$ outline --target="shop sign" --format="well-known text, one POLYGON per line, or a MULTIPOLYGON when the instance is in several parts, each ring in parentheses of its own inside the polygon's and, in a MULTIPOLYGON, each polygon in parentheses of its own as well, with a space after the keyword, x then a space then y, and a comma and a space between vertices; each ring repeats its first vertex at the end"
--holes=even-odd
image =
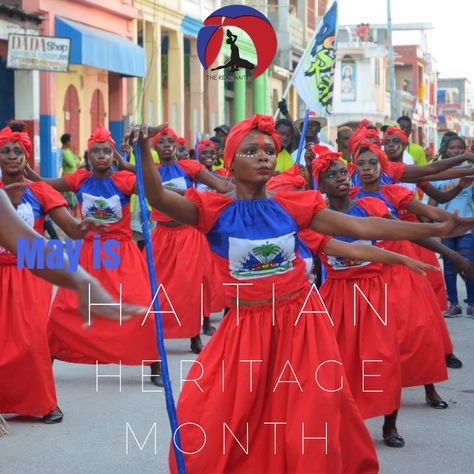
POLYGON ((38 70, 56 72, 68 72, 69 67, 70 49, 70 38, 65 38, 11 33, 8 38, 8 44, 7 67, 13 69, 38 70))

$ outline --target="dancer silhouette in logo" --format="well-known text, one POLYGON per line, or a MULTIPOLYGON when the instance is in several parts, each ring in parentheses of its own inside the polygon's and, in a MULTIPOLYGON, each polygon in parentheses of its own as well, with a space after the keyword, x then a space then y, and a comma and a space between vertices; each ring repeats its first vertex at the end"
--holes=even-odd
POLYGON ((244 59, 240 58, 239 47, 236 45, 237 35, 232 34, 232 33, 228 28, 227 33, 227 37, 226 43, 230 45, 231 51, 231 57, 229 61, 225 64, 212 69, 214 71, 220 69, 226 69, 230 67, 230 72, 234 72, 239 70, 239 68, 244 68, 248 70, 254 69, 254 64, 244 59))

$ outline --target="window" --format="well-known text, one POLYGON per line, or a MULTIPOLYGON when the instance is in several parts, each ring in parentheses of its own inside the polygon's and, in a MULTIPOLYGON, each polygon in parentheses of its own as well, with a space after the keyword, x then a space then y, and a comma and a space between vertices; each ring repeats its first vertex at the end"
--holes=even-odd
POLYGON ((343 102, 356 100, 356 65, 353 59, 349 56, 344 56, 343 60, 341 63, 341 83, 340 87, 341 99, 343 102))

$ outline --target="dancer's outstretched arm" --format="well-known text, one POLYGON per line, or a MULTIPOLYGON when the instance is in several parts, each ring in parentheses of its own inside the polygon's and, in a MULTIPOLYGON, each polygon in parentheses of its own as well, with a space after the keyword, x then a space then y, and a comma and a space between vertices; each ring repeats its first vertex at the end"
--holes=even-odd
POLYGON ((37 182, 38 181, 44 182, 48 184, 52 187, 59 192, 67 192, 71 190, 67 182, 64 177, 56 178, 43 178, 38 174, 27 164, 24 171, 25 176, 31 181, 37 182))
POLYGON ((406 266, 416 272, 422 275, 426 275, 425 270, 440 270, 439 268, 419 261, 406 256, 371 245, 365 244, 357 244, 340 241, 335 239, 330 239, 324 247, 323 250, 326 255, 336 256, 355 260, 377 262, 385 264, 401 264, 406 266))
MULTIPOLYGON (((102 303, 106 304, 117 303, 101 286, 95 279, 79 266, 76 272, 69 272, 59 269, 31 269, 33 273, 53 284, 70 289, 79 291, 79 310, 84 318, 88 319, 89 303, 89 287, 90 289, 90 301, 94 303, 102 303)), ((33 238, 40 238, 44 240, 45 253, 51 251, 47 246, 47 242, 24 222, 18 217, 5 192, 0 189, 0 214, 1 218, 0 233, 0 244, 15 255, 18 247, 18 238, 28 238, 30 244, 33 238)), ((120 320, 120 310, 119 306, 90 306, 91 313, 109 319, 120 320)), ((144 314, 147 309, 133 305, 122 304, 122 319, 127 320, 133 315, 144 314)), ((65 254, 65 267, 69 265, 65 254)))
POLYGON ((340 235, 352 237, 357 239, 374 240, 413 240, 425 237, 443 237, 449 235, 461 235, 471 228, 463 224, 458 221, 457 213, 453 214, 450 219, 442 223, 434 224, 414 223, 398 221, 375 217, 358 218, 327 209, 323 209, 316 214, 313 218, 310 227, 317 232, 328 235, 340 235))

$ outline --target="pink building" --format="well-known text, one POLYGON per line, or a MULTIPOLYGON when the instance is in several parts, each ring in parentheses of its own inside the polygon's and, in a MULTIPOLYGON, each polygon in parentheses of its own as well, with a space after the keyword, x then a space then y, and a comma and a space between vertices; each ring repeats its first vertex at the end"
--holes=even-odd
POLYGON ((64 133, 72 134, 72 149, 81 156, 91 132, 99 123, 110 129, 116 141, 120 142, 123 132, 123 124, 134 111, 136 84, 135 77, 144 78, 146 73, 146 62, 144 50, 135 44, 137 11, 130 0, 43 0, 18 0, 10 3, 17 3, 26 13, 32 13, 43 17, 40 35, 71 38, 71 47, 69 73, 39 72, 39 94, 40 98, 39 119, 41 159, 41 174, 45 176, 55 176, 58 168, 58 157, 59 138, 64 133))

